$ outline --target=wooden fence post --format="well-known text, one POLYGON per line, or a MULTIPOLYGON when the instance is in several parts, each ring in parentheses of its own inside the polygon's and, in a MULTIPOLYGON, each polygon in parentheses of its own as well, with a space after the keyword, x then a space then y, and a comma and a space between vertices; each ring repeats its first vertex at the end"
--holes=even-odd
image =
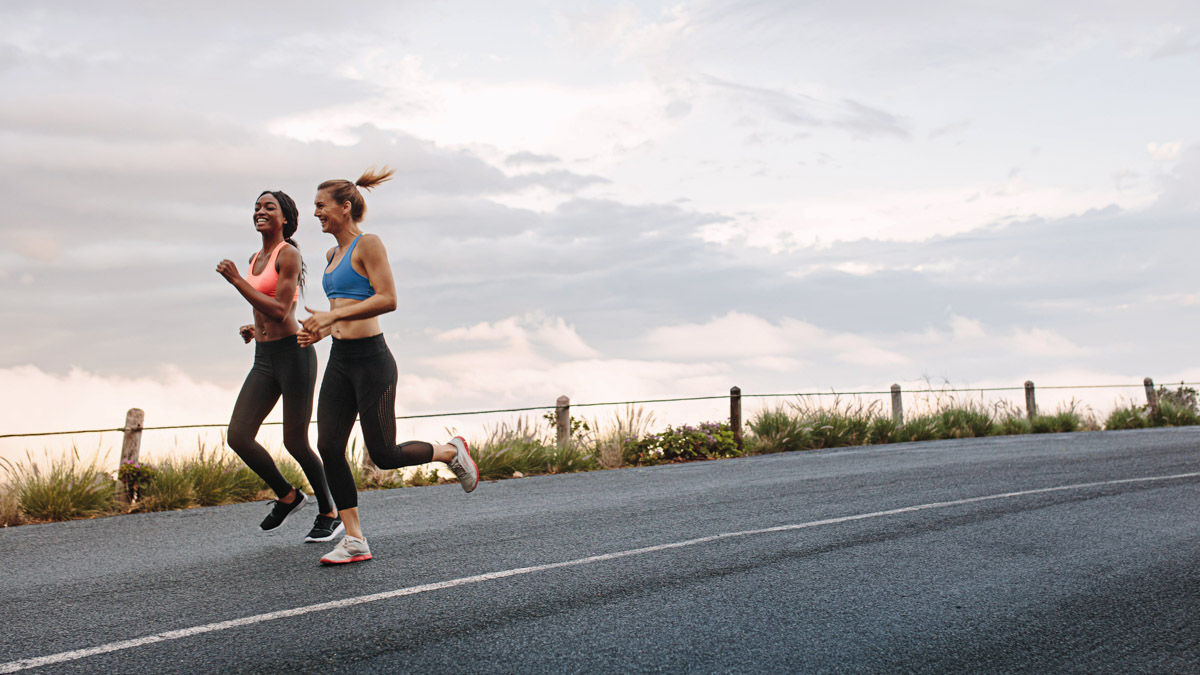
POLYGON ((1160 411, 1157 393, 1152 378, 1146 377, 1144 381, 1148 410, 1152 419, 1158 419, 1160 416, 1160 411))
POLYGON ((1025 387, 1025 392, 1027 412, 1028 419, 1032 422, 1037 414, 1037 410, 1035 394, 1035 387, 1033 381, 1026 381, 1024 385, 1025 387))
POLYGON ((140 454, 140 441, 144 423, 144 410, 136 408, 128 410, 124 427, 123 426, 124 435, 121 456, 121 463, 132 462, 137 462, 140 454))
MULTIPOLYGON (((121 455, 121 465, 128 463, 137 463, 140 455, 140 441, 144 423, 144 411, 138 408, 128 409, 123 430, 124 434, 121 455)), ((136 480, 122 477, 121 481, 124 486, 118 493, 118 499, 122 502, 128 504, 134 499, 139 488, 136 480)), ((121 477, 119 464, 117 477, 121 477)))
POLYGON ((899 425, 902 425, 904 420, 903 416, 902 395, 902 390, 899 384, 892 384, 891 389, 892 417, 894 422, 899 425))
POLYGON ((742 426, 741 391, 739 387, 735 386, 730 389, 730 423, 736 444, 739 453, 744 451, 744 444, 742 426))
POLYGON ((565 395, 561 395, 556 402, 556 414, 557 448, 564 451, 568 446, 570 438, 570 429, 569 398, 565 395))

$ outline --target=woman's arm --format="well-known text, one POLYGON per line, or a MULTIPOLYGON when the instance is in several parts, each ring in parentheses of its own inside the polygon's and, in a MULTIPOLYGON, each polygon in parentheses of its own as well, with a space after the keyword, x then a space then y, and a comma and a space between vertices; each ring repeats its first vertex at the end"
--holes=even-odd
POLYGON ((254 308, 265 316, 277 322, 282 322, 287 318, 294 300, 301 266, 301 257, 299 251, 289 245, 282 250, 276 260, 276 267, 278 271, 278 278, 275 297, 273 298, 259 291, 249 284, 240 274, 232 261, 224 260, 218 264, 217 270, 254 308))

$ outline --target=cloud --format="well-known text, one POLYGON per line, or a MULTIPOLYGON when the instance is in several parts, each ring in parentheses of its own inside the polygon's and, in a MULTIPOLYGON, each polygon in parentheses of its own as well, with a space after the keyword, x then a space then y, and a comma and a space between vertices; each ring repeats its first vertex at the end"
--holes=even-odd
POLYGON ((531 354, 535 349, 540 353, 547 347, 557 354, 573 358, 592 358, 599 354, 581 339, 573 326, 569 326, 561 317, 548 317, 538 311, 521 317, 511 317, 496 323, 484 322, 467 327, 458 328, 438 334, 435 339, 446 342, 500 342, 515 350, 531 354))
POLYGON ((58 242, 51 236, 42 235, 35 232, 12 232, 5 239, 9 240, 11 248, 19 255, 30 260, 45 263, 51 263, 58 259, 61 251, 58 242))
MULTIPOLYGON (((1113 108, 1077 83, 1095 81, 1098 62, 1111 84, 1185 80, 1187 59, 1149 59, 1163 43, 1191 49, 1173 26, 1197 11, 1156 5, 1090 11, 1081 1, 1044 6, 1021 0, 1000 14, 968 5, 872 8, 759 1, 589 8, 575 15, 520 3, 501 15, 461 3, 439 8, 368 1, 347 14, 312 2, 166 6, 141 1, 113 7, 70 1, 46 8, 16 4, 0 9, 0 69, 14 94, 0 103, 0 180, 13 195, 0 228, 0 278, 7 324, 37 327, 0 344, 0 368, 31 364, 56 379, 79 367, 95 378, 159 381, 170 367, 229 393, 244 377, 253 352, 235 336, 251 309, 212 269, 222 257, 243 263, 260 244, 248 221, 253 197, 264 188, 285 189, 303 206, 299 241, 312 274, 332 242, 306 213, 317 182, 389 162, 398 178, 368 195, 367 229, 384 237, 400 291, 400 310, 380 318, 402 366, 402 409, 454 409, 546 401, 567 392, 576 400, 748 390, 878 386, 928 375, 1003 382, 1071 373, 1177 373, 1190 367, 1192 252, 1200 246, 1200 154, 1179 140, 1146 145, 1158 129, 1187 129, 1186 101, 1146 88, 1139 104, 1113 108), (1103 134, 1082 123, 1098 108, 1111 112, 1103 134), (1050 92, 1045 107, 1020 107, 1038 92, 1050 92), (1157 326, 1154 350, 1144 349, 1146 326, 1157 326)), ((313 275, 305 301, 319 307, 325 299, 313 275)))
POLYGON ((1178 158, 1182 149, 1182 143, 1178 141, 1162 143, 1152 142, 1147 144, 1146 149, 1151 158, 1157 161, 1167 161, 1174 160, 1178 158))
POLYGON ((939 127, 930 132, 928 137, 931 141, 944 136, 958 136, 963 134, 971 128, 971 121, 964 120, 939 127))
POLYGON ((825 101, 806 94, 793 94, 786 91, 731 82, 709 75, 702 75, 697 78, 697 82, 717 94, 726 98, 736 105, 745 105, 755 114, 764 114, 770 118, 788 125, 802 128, 831 127, 847 130, 860 137, 889 136, 907 139, 910 135, 898 117, 883 110, 848 99, 835 102, 825 101))
POLYGON ((586 176, 567 171, 558 170, 528 174, 523 174, 512 179, 513 186, 517 188, 525 186, 538 186, 566 194, 574 194, 592 186, 612 183, 608 179, 598 176, 586 176))
POLYGON ((542 165, 560 163, 560 159, 551 155, 542 155, 525 151, 509 155, 505 158, 504 163, 509 166, 517 167, 533 165, 542 165))

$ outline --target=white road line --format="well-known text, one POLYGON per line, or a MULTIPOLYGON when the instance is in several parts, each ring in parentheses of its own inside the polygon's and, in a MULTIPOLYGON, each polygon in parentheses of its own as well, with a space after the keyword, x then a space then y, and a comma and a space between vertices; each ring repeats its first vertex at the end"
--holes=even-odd
POLYGON ((725 533, 676 542, 598 555, 572 560, 512 569, 466 577, 250 616, 231 620, 160 633, 140 638, 110 643, 94 647, 8 662, 0 665, 0 673, 11 673, 26 669, 35 668, 192 636, 327 610, 346 608, 372 602, 516 576, 606 561, 706 543, 724 539, 796 530, 995 500, 1116 485, 1174 480, 1200 477, 1200 472, 1172 475, 1103 481, 1013 492, 949 501, 931 503, 882 511, 759 529, 725 533))

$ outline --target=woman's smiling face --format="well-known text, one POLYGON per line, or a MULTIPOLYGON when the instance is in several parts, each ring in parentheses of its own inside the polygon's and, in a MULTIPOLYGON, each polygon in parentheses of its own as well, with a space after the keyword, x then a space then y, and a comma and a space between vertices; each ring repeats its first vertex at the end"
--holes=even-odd
POLYGON ((331 231, 331 227, 335 228, 342 225, 349 220, 350 203, 337 204, 332 194, 327 190, 319 190, 314 200, 314 216, 320 221, 322 231, 327 233, 331 231))
POLYGON ((256 230, 263 232, 269 232, 283 227, 285 220, 282 210, 278 201, 272 194, 267 193, 260 196, 255 205, 253 222, 256 230))

